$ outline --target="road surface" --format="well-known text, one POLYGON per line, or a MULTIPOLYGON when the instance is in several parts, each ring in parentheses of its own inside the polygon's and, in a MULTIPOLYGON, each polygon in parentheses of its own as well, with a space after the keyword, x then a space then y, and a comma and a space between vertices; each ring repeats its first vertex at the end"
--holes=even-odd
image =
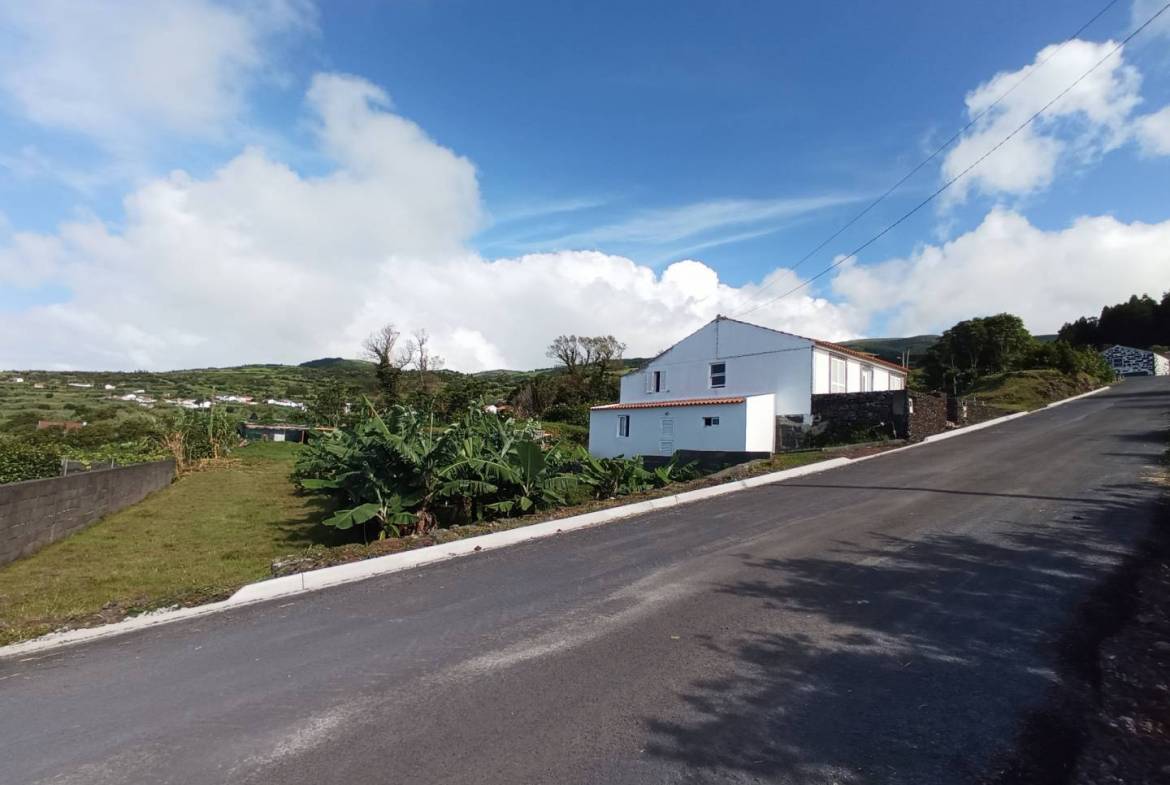
POLYGON ((1061 651, 1074 611, 1149 531, 1160 509, 1150 472, 1165 446, 1170 379, 1148 379, 985 430, 817 475, 429 567, 61 650, 20 661, 0 661, 0 783, 110 783, 475 783, 482 785, 533 783, 977 783, 1013 748, 1024 716, 1045 704, 1066 674, 1061 651))

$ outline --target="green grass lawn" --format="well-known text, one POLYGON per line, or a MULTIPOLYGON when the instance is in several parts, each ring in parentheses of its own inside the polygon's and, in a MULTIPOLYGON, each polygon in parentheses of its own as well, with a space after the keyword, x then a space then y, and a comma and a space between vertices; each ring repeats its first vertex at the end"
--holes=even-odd
POLYGON ((318 526, 313 500, 297 496, 288 476, 298 448, 290 444, 259 443, 237 450, 235 464, 188 475, 144 500, 26 558, 0 568, 0 644, 38 635, 66 625, 86 625, 119 618, 131 612, 175 604, 194 604, 228 596, 239 586, 268 576, 272 559, 326 540, 331 531, 318 526))
MULTIPOLYGON (((173 605, 194 605, 224 598, 243 585, 270 576, 272 560, 295 554, 307 558, 301 570, 430 544, 435 538, 375 542, 367 547, 318 524, 321 512, 313 498, 297 496, 289 476, 299 445, 258 442, 235 451, 233 464, 188 475, 144 500, 30 556, 0 568, 0 645, 30 638, 64 627, 79 627, 114 621, 133 613, 173 605)), ((674 493, 706 485, 803 465, 835 456, 818 451, 777 455, 688 483, 639 494, 478 526, 461 527, 435 534, 439 540, 454 539, 674 493)))

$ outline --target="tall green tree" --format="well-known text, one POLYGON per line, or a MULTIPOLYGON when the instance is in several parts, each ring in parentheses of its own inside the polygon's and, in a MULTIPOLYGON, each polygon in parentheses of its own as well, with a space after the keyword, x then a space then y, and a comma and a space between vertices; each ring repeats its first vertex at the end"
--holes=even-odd
POLYGON ((1018 316, 1005 313, 962 321, 945 331, 940 338, 927 352, 924 362, 925 375, 928 386, 957 394, 968 387, 983 375, 1002 372, 1017 367, 1017 362, 1031 346, 1033 339, 1018 316))

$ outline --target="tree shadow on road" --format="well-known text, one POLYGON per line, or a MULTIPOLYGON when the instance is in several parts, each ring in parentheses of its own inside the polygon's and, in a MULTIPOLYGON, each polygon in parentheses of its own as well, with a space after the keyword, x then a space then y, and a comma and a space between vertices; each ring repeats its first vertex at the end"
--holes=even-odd
MULTIPOLYGON (((874 534, 862 543, 842 543, 818 557, 783 559, 742 558, 753 577, 716 588, 721 592, 758 603, 758 628, 729 644, 710 638, 705 642, 728 661, 727 675, 693 683, 684 695, 688 718, 671 722, 650 720, 649 754, 684 765, 693 781, 924 783, 984 782, 993 775, 988 763, 1005 758, 1020 730, 1020 707, 1092 700, 1096 644, 1119 620, 1085 604, 1150 530, 1158 505, 1151 486, 1128 484, 1098 489, 1079 498, 1024 496, 1018 502, 1034 514, 1010 520, 1014 498, 1000 493, 1007 516, 984 530, 909 539, 874 534), (1045 515, 1034 515, 1037 503, 1048 505, 1045 515), (1084 614, 1070 634, 1069 621, 1084 614)), ((1047 744, 1064 760, 1063 745, 1075 750, 1079 729, 1060 724, 1066 705, 1041 723, 1047 744)))

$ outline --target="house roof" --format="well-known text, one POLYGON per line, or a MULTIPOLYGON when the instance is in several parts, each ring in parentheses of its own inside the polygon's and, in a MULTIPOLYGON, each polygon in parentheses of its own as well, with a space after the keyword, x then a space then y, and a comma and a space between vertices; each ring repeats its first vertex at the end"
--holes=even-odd
POLYGON ((591 410, 631 409, 654 408, 674 408, 690 406, 739 404, 746 402, 746 397, 742 396, 734 397, 699 398, 659 401, 645 401, 599 405, 591 407, 591 410))
MULTIPOLYGON (((717 315, 712 321, 702 325, 705 327, 713 322, 722 321, 734 322, 774 333, 810 341, 815 345, 825 349, 847 355, 905 373, 909 370, 905 367, 885 360, 874 355, 849 348, 832 342, 824 341, 721 315, 717 315)), ((646 368, 656 360, 666 354, 683 340, 681 339, 640 365, 635 370, 640 371, 646 368)), ((695 330, 684 339, 698 331, 695 330)))
POLYGON ((819 347, 834 352, 848 355, 865 361, 871 363, 884 366, 902 373, 906 373, 908 369, 898 364, 887 361, 875 355, 857 350, 835 343, 814 339, 814 344, 819 347))

